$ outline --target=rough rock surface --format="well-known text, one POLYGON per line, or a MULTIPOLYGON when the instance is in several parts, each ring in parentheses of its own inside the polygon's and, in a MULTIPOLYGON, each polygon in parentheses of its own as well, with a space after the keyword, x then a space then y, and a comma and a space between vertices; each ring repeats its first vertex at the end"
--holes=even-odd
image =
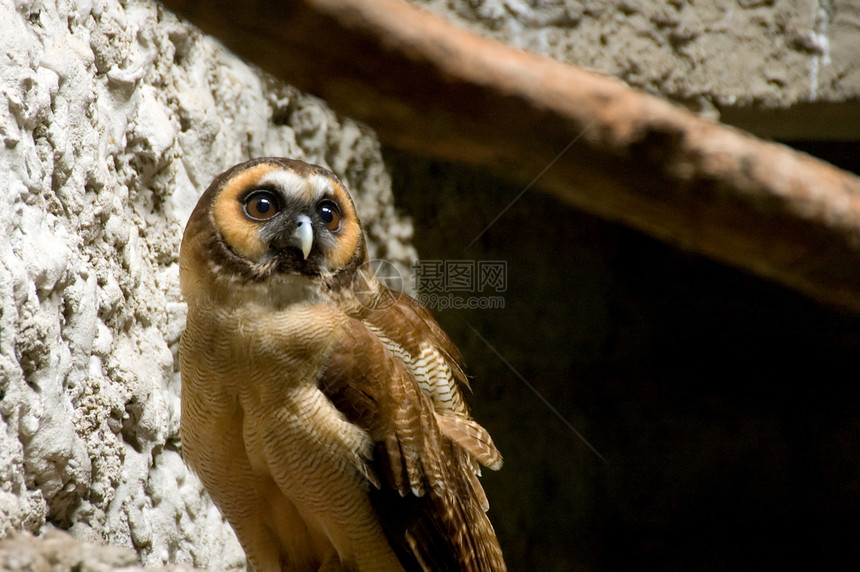
POLYGON ((258 155, 288 155, 329 166, 353 189, 371 241, 371 254, 407 264, 413 259, 410 223, 395 213, 387 174, 374 136, 358 124, 337 118, 324 104, 272 81, 151 2, 139 0, 47 1, 2 1, 0 7, 0 234, 0 329, 0 539, 14 531, 42 532, 48 523, 68 530, 78 539, 134 548, 145 565, 179 562, 202 567, 241 566, 244 557, 232 533, 180 457, 177 347, 186 312, 178 288, 178 252, 184 221, 213 176, 241 160, 258 155))
POLYGON ((0 544, 0 570, 26 570, 34 572, 46 572, 74 570, 90 572, 121 569, 135 565, 137 561, 137 555, 131 548, 98 545, 83 541, 76 540, 67 533, 55 529, 47 531, 39 538, 27 533, 11 532, 0 544))
MULTIPOLYGON (((855 0, 731 0, 723 2, 697 2, 674 0, 667 2, 636 2, 629 0, 548 0, 539 2, 519 0, 409 0, 478 32, 521 48, 608 73, 642 89, 671 98, 714 118, 722 111, 748 108, 785 109, 799 104, 853 102, 852 108, 829 112, 855 122, 860 118, 860 67, 856 64, 860 41, 860 6, 855 0)), ((821 129, 819 117, 805 108, 809 124, 795 129, 806 134, 821 129)), ((784 132, 782 126, 769 126, 756 123, 762 132, 784 132)), ((831 129, 848 134, 847 128, 836 126, 831 129)))
MULTIPOLYGON (((25 570, 29 572, 66 572, 70 570, 77 572, 131 572, 142 569, 137 554, 132 548, 96 544, 76 539, 66 532, 51 528, 38 537, 28 533, 13 532, 0 542, 0 571, 25 570)), ((151 566, 146 568, 151 572, 193 572, 198 569, 188 565, 171 564, 163 567, 151 566)))

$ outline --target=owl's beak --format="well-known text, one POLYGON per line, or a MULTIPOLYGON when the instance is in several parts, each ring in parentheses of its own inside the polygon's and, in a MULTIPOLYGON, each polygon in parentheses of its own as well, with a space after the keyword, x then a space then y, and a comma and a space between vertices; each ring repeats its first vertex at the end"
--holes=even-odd
POLYGON ((306 215, 300 215, 296 217, 296 227, 289 239, 289 244, 300 249, 303 254, 303 258, 307 259, 313 245, 313 229, 311 219, 306 215))

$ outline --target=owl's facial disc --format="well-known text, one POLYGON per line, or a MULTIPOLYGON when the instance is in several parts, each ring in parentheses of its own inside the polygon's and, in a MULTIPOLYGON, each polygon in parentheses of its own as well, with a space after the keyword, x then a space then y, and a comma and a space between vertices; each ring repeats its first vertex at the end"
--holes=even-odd
POLYGON ((211 187, 217 194, 212 204, 213 221, 224 246, 236 257, 233 262, 256 281, 274 274, 298 274, 306 276, 331 276, 342 271, 349 272, 366 254, 363 244, 361 227, 351 197, 337 177, 322 168, 284 159, 270 158, 252 163, 237 173, 226 172, 220 186, 211 187))

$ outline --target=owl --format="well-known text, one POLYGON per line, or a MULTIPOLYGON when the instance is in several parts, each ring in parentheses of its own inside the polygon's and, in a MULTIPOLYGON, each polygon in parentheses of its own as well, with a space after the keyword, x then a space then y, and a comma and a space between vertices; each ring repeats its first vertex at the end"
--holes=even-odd
POLYGON ((361 224, 349 193, 333 172, 292 158, 256 158, 219 174, 201 197, 185 228, 180 255, 180 285, 188 307, 186 327, 181 340, 181 436, 183 456, 233 528, 255 570, 337 571, 438 570, 505 571, 502 553, 487 514, 488 502, 478 478, 481 466, 497 470, 503 462, 487 431, 471 418, 462 392, 468 385, 458 350, 425 308, 408 296, 388 289, 372 273, 361 224))

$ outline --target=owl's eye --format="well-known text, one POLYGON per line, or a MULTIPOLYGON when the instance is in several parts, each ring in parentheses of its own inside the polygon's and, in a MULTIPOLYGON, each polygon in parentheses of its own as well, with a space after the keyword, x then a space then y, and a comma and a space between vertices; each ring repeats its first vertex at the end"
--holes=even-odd
POLYGON ((243 204, 244 212, 250 219, 262 221, 270 219, 276 215, 280 210, 280 205, 278 199, 275 194, 267 190, 259 190, 253 192, 246 197, 243 204))
POLYGON ((336 204, 332 201, 328 200, 324 200, 319 204, 318 208, 321 219, 329 230, 334 232, 339 229, 341 221, 341 214, 336 204))

